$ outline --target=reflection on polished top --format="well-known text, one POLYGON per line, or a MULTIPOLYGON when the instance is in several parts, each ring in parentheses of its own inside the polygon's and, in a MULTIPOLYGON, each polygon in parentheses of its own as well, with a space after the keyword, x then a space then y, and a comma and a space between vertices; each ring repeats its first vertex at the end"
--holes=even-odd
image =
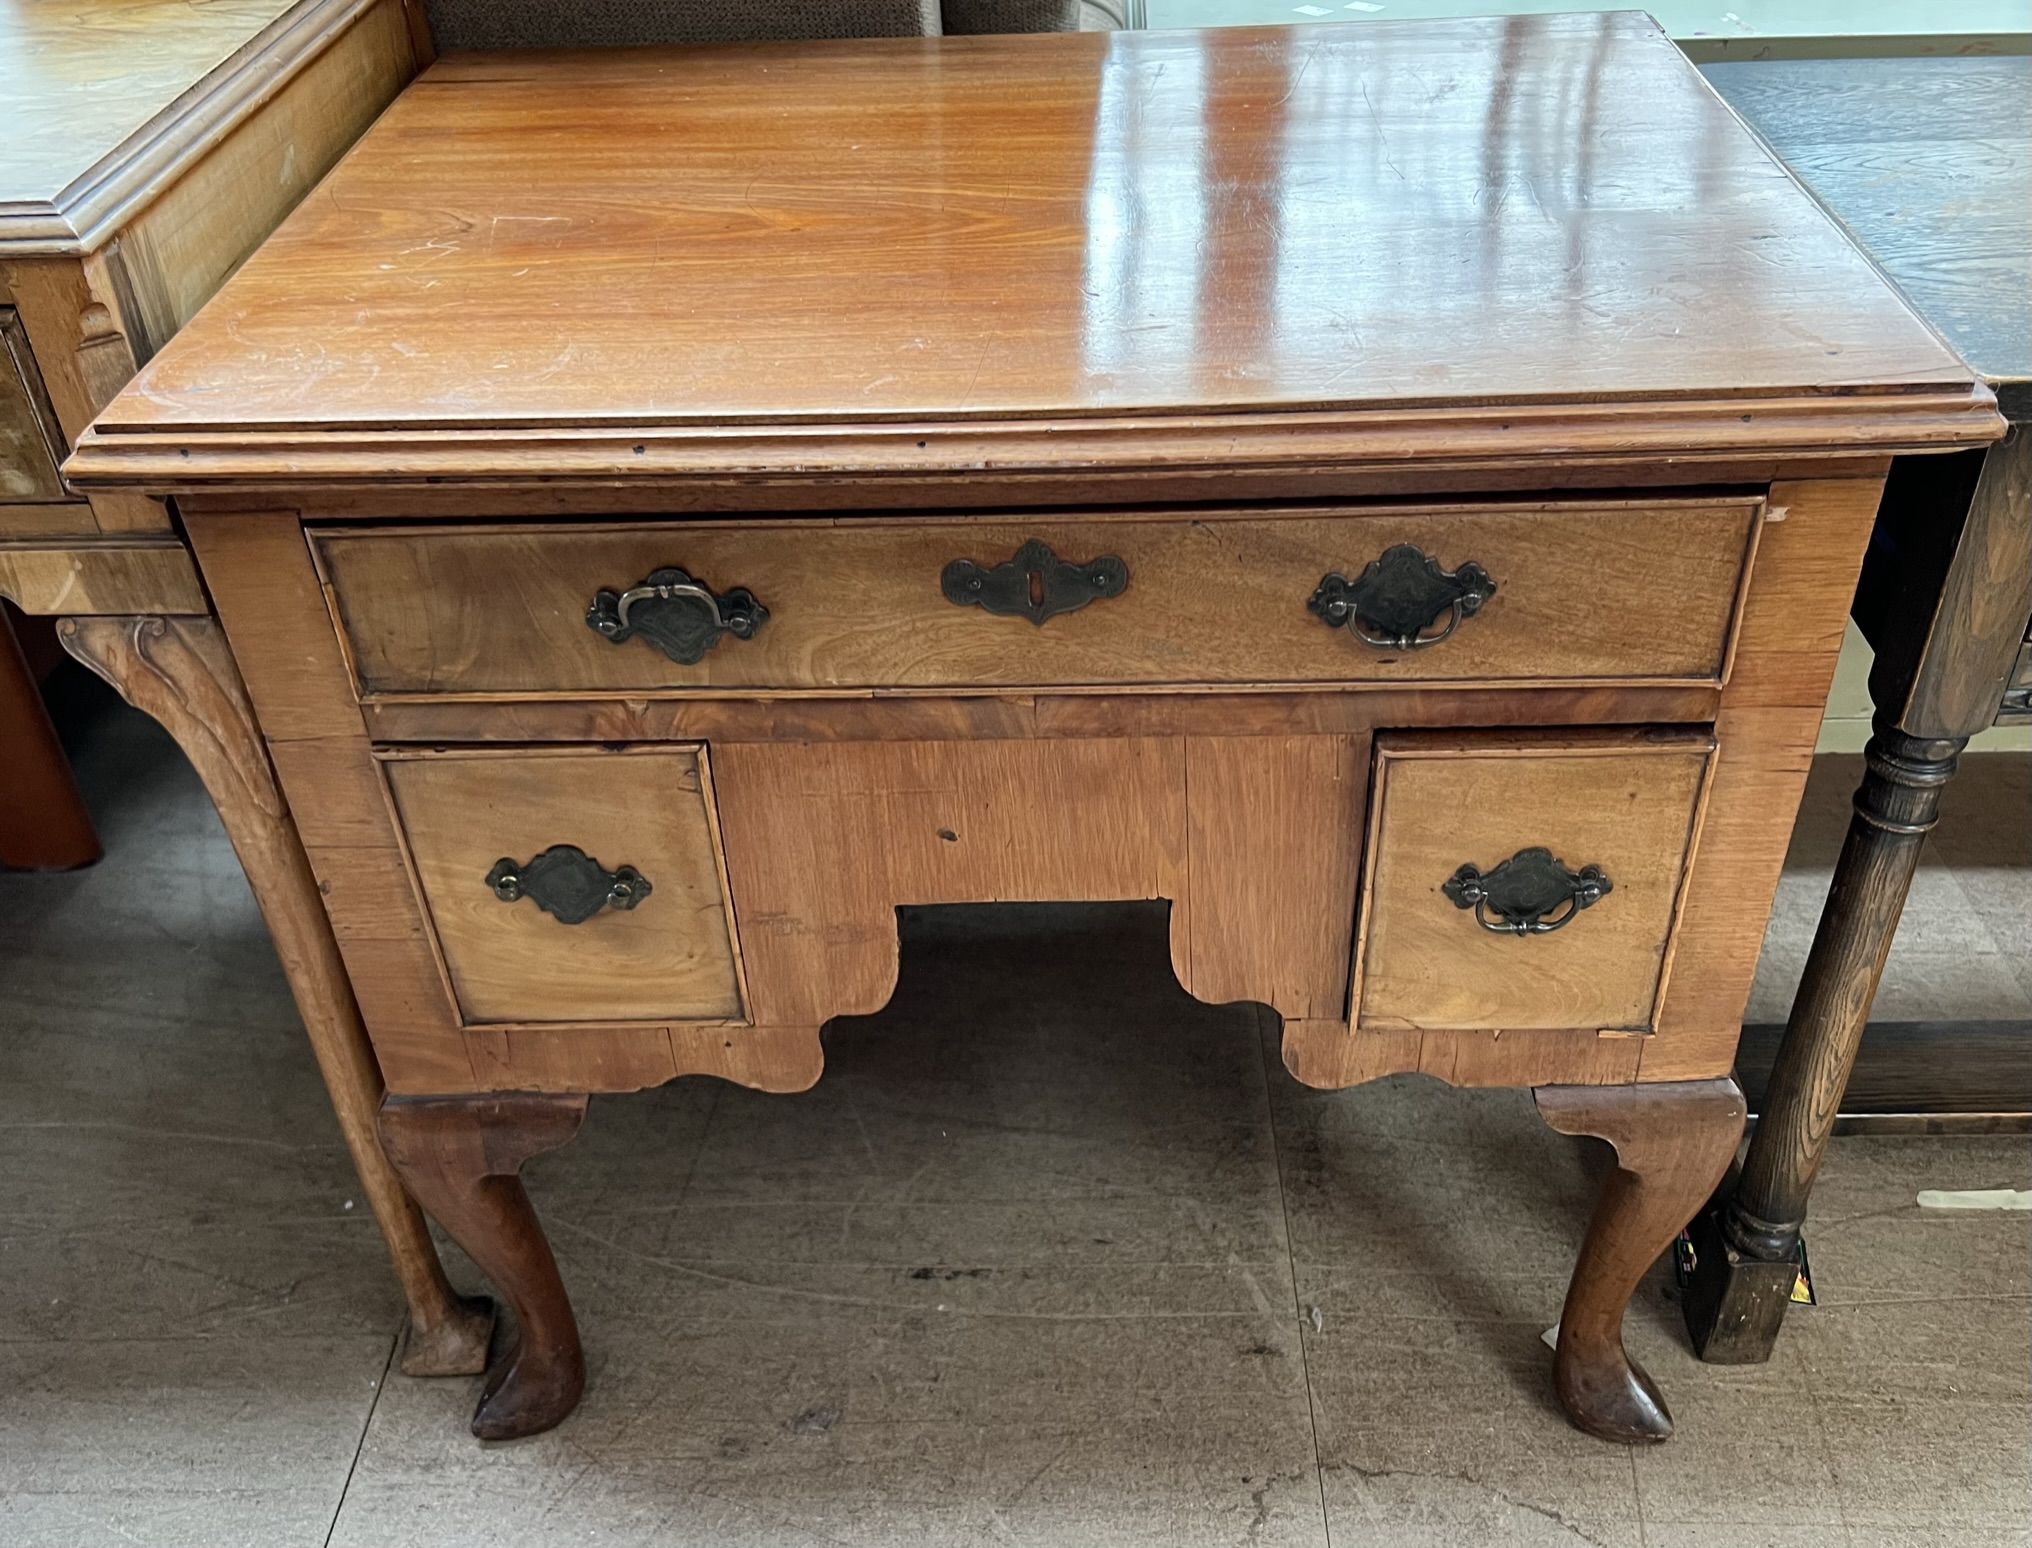
POLYGON ((1436 404, 1570 403, 1966 391, 1971 378, 1640 13, 1465 21, 450 57, 431 69, 100 421, 99 436, 208 427, 369 429, 1108 416, 1436 404))

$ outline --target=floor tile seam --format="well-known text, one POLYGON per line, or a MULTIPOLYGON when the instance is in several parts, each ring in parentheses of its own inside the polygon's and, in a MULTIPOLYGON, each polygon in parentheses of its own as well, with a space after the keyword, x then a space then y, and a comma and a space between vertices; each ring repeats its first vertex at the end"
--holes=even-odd
MULTIPOLYGON (((554 1233, 607 1251, 624 1259, 740 1289, 756 1289, 788 1292, 796 1287, 779 1286, 707 1272, 692 1261, 644 1252, 612 1237, 604 1236, 570 1218, 558 1218, 551 1227, 554 1233)), ((753 1263, 771 1261, 744 1257, 726 1262, 753 1263)), ((567 1261, 576 1255, 568 1248, 563 1256, 567 1261)), ((1272 1259, 1264 1266, 1278 1266, 1278 1260, 1272 1259)), ((922 1266, 920 1261, 912 1260, 912 1266, 922 1266)), ((1161 1262, 1162 1267, 1176 1266, 1161 1262)), ((819 1266, 802 1264, 794 1266, 819 1266)))
POLYGON ((686 1269, 744 1266, 801 1271, 894 1271, 914 1275, 922 1269, 932 1270, 919 1281, 957 1282, 961 1277, 985 1281, 990 1275, 1037 1270, 1089 1271, 1099 1269, 1124 1272, 1146 1270, 1246 1271, 1288 1268, 1287 1260, 1238 1256, 1215 1259, 1181 1259, 1090 1253, 1068 1253, 1049 1257, 929 1259, 924 1255, 860 1258, 797 1258, 758 1253, 701 1256, 663 1255, 657 1262, 686 1269))
MULTIPOLYGON (((930 1314, 987 1321, 1058 1323, 1063 1325, 1138 1322, 1248 1322, 1278 1315, 1258 1308, 1184 1310, 1176 1311, 1143 1307, 1105 1312, 1061 1311, 1032 1311, 942 1303, 932 1308, 921 1299, 905 1301, 831 1293, 706 1275, 675 1265, 673 1271, 729 1289, 779 1299, 903 1316, 922 1316, 930 1314)), ((751 1320, 757 1315, 751 1308, 746 1316, 751 1320)))
POLYGON ((710 1093, 704 1113, 699 1121, 697 1135, 675 1198, 672 1202, 673 1211, 683 1207, 688 1203, 708 1141, 721 1108, 724 1090, 720 1083, 715 1083, 710 1093))
POLYGON ((198 1503, 220 1499, 259 1500, 296 1497, 302 1490, 285 1486, 271 1487, 223 1486, 212 1488, 185 1485, 135 1486, 103 1485, 95 1484, 73 1488, 8 1485, 0 1485, 0 1505, 12 1499, 70 1499, 136 1501, 168 1499, 198 1503))
POLYGON ((1803 1234, 1823 1236, 1846 1227, 1882 1221, 1891 1221, 1934 1230, 1956 1230, 1966 1232, 1987 1229, 1999 1231, 2009 1229, 2022 1235, 2032 1223, 2032 1213, 2022 1210, 1940 1210, 1923 1208, 1916 1203, 1916 1189, 1914 1200, 1880 1208, 1809 1220, 1803 1234))
MULTIPOLYGON (((1011 1310, 943 1303, 935 1305, 881 1301, 867 1298, 807 1295, 799 1298, 851 1310, 883 1313, 905 1318, 937 1317, 983 1322, 1050 1323, 1062 1326, 1155 1323, 1171 1324, 1210 1323, 1246 1324, 1278 1319, 1281 1314, 1256 1308, 1180 1311, 1140 1308, 1111 1312, 1064 1312, 1011 1310)), ((697 1316, 684 1315, 668 1319, 667 1326, 770 1323, 751 1309, 742 1316, 726 1313, 697 1316)))
POLYGON ((990 1208, 1027 1208, 1072 1205, 1151 1203, 1162 1204, 1204 1201, 1202 1192, 1128 1192, 997 1195, 981 1198, 895 1200, 843 1197, 787 1199, 778 1194, 766 1197, 711 1193, 696 1194, 684 1200, 600 1212, 626 1216, 669 1213, 681 1208, 740 1209, 753 1212, 795 1209, 897 1209, 968 1210, 990 1208))
MULTIPOLYGON (((13 1229, 40 1236, 57 1232, 83 1242, 98 1237, 123 1239, 156 1223, 180 1236, 216 1229, 252 1233, 272 1226, 298 1229, 336 1225, 350 1230, 360 1226, 374 1228, 374 1218, 356 1183, 352 1190, 330 1189, 329 1194, 351 1196, 354 1205, 350 1210, 341 1203, 329 1207, 328 1212, 272 1214, 267 1211, 268 1199, 245 1195, 193 1199, 186 1190, 178 1194, 188 1205, 188 1213, 175 1213, 159 1208, 135 1212, 108 1213, 83 1222, 73 1217, 30 1215, 0 1215, 0 1241, 13 1229)), ((292 1186, 288 1191, 300 1197, 304 1189, 292 1186)))
POLYGON ((389 1337, 382 1371, 374 1386, 374 1391, 361 1425, 354 1449, 332 1510, 322 1542, 322 1548, 329 1548, 345 1506, 346 1499, 359 1466, 379 1403, 386 1390, 402 1336, 399 1332, 389 1337))
POLYGON ((1847 1516, 1836 1458, 1836 1449, 1822 1409, 1816 1369, 1811 1362, 1806 1362, 1801 1369, 1801 1390, 1813 1430, 1819 1444, 1820 1461, 1829 1494, 1833 1501, 1834 1511, 1844 1542, 1853 1540, 1852 1524, 1847 1516))
POLYGON ((1275 1101, 1269 1099, 1269 1029, 1259 1013, 1257 1032, 1266 1099, 1265 1118, 1270 1138, 1273 1170, 1284 1223, 1287 1268, 1300 1357, 1299 1375, 1303 1385, 1309 1429, 1313 1446, 1314 1473, 1324 1548, 1332 1548, 1332 1519, 1326 1495, 1326 1471, 1318 1395, 1310 1366, 1310 1353, 1299 1282, 1290 1195, 1284 1184, 1284 1150, 1277 1126, 1275 1101))
MULTIPOLYGON (((292 1025, 279 1010, 273 1015, 240 1017, 216 1014, 210 1007, 198 1006, 183 1012, 166 1012, 112 1004, 102 999, 85 998, 74 1001, 29 996, 0 983, 0 1007, 74 1018, 85 1016, 117 1022, 123 1027, 167 1034, 198 1032, 209 1034, 248 1036, 304 1037, 300 1022, 292 1025)), ((9 1034, 23 1039, 46 1035, 76 1047, 80 1039, 75 1027, 53 1023, 46 1026, 12 1026, 9 1034)), ((286 986, 277 984, 275 998, 286 997, 286 986)))
POLYGON ((263 1137, 192 1130, 165 1129, 149 1125, 102 1120, 0 1119, 0 1134, 65 1132, 117 1134, 132 1138, 212 1144, 271 1150, 290 1155, 325 1155, 343 1152, 343 1138, 336 1135, 330 1140, 298 1144, 263 1137))
MULTIPOLYGON (((1327 1259, 1296 1257, 1294 1266, 1313 1271, 1360 1271, 1366 1278, 1383 1277, 1410 1279, 1457 1279, 1458 1274, 1413 1268, 1395 1269, 1360 1259, 1327 1259)), ((1493 1283, 1533 1283, 1543 1281, 1555 1281, 1563 1285, 1570 1279, 1570 1271, 1560 1272, 1552 1268, 1506 1271, 1491 1265, 1486 1272, 1476 1274, 1479 1281, 1493 1283)))
POLYGON ((1649 1548, 1649 1535, 1644 1504, 1640 1470, 1637 1464, 1637 1447, 1626 1447, 1626 1458, 1639 1542, 1639 1548, 1649 1548))
POLYGON ((0 1348, 27 1348, 41 1346, 72 1348, 107 1345, 124 1346, 203 1344, 225 1342, 244 1343, 251 1337, 266 1343, 309 1344, 380 1340, 392 1335, 382 1331, 362 1329, 350 1332, 322 1330, 297 1332, 231 1326, 214 1332, 11 1336, 0 1332, 0 1348))
MULTIPOLYGON (((1511 1508, 1554 1523, 1572 1538, 1595 1548, 1609 1548, 1603 1540, 1591 1534, 1564 1510, 1543 1504, 1468 1470, 1439 1467, 1394 1467, 1366 1468, 1354 1464, 1326 1464, 1333 1471, 1351 1474, 1366 1480, 1394 1478, 1454 1483, 1479 1491, 1511 1508)), ((1637 1525, 1642 1536, 1641 1522, 1633 1515, 1627 1519, 1617 1518, 1611 1523, 1615 1526, 1637 1525)))
POLYGON ((1815 1314, 1889 1307, 1949 1305, 2032 1305, 2032 1292, 2013 1291, 1988 1294, 1894 1296, 1854 1300, 1846 1299, 1821 1301, 1812 1308, 1815 1314))

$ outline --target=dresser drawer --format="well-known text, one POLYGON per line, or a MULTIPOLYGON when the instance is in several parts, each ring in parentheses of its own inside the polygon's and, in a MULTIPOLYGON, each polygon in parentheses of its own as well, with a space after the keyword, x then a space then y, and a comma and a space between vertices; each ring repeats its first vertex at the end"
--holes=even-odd
POLYGON ((1668 967, 1681 889, 1691 857, 1714 743, 1704 732, 1656 730, 1644 732, 1391 734, 1378 737, 1353 992, 1356 1030, 1650 1030, 1668 967))
POLYGON ((323 529, 312 540, 363 695, 639 693, 690 689, 847 691, 980 687, 1720 679, 1761 502, 1742 499, 1039 519, 941 518, 655 523, 622 526, 323 529))
POLYGON ((467 1025, 743 1019, 742 997, 705 749, 684 746, 652 749, 459 750, 382 755, 381 767, 437 948, 462 1019, 467 1025))

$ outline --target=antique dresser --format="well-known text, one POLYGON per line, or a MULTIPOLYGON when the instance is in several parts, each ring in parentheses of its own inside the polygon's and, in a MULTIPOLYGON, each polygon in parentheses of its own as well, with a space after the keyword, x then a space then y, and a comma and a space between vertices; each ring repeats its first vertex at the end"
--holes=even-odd
POLYGON ((880 1008, 896 981, 899 904, 1165 898, 1175 972, 1199 999, 1273 1007, 1292 1076, 1328 1088, 1411 1070, 1460 1084, 1531 1086, 1548 1121, 1617 1148, 1562 1318, 1554 1381, 1574 1422, 1614 1440, 1663 1437, 1666 1407, 1619 1340, 1632 1286, 1723 1175, 1744 1121, 1732 1048, 1888 458, 1985 444, 2003 429, 1992 400, 1641 14, 1488 21, 448 57, 423 74, 245 268, 102 415, 68 466, 80 486, 172 494, 245 677, 388 1082, 380 1133, 405 1182, 509 1297, 521 1334, 484 1389, 475 1433, 511 1437, 559 1422, 584 1383, 573 1314, 517 1171, 580 1125, 588 1097, 700 1074, 788 1092, 820 1079, 827 1018, 880 1008))

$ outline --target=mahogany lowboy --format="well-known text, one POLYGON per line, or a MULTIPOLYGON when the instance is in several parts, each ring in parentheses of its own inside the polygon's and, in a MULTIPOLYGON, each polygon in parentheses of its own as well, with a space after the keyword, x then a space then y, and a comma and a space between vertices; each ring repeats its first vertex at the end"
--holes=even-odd
POLYGON ((1888 458, 1983 443, 2001 429, 1990 398, 1641 16, 1624 16, 452 58, 429 70, 219 297, 108 410, 69 467, 81 484, 172 492, 244 673, 388 1083, 383 1139, 416 1194, 522 1309, 523 1341, 489 1386, 475 1429, 502 1438, 559 1422, 583 1381, 570 1305, 515 1172, 576 1129, 586 1096, 700 1074, 786 1091, 821 1078, 825 1021, 878 1009, 895 985, 899 905, 1167 898, 1175 972, 1195 996, 1272 1006, 1293 1076, 1329 1088, 1399 1071, 1534 1089, 1550 1123, 1617 1147, 1563 1316, 1555 1386, 1576 1424, 1617 1441, 1668 1434, 1665 1403, 1619 1342, 1632 1286, 1721 1178, 1744 1121, 1733 1047, 1888 458))

